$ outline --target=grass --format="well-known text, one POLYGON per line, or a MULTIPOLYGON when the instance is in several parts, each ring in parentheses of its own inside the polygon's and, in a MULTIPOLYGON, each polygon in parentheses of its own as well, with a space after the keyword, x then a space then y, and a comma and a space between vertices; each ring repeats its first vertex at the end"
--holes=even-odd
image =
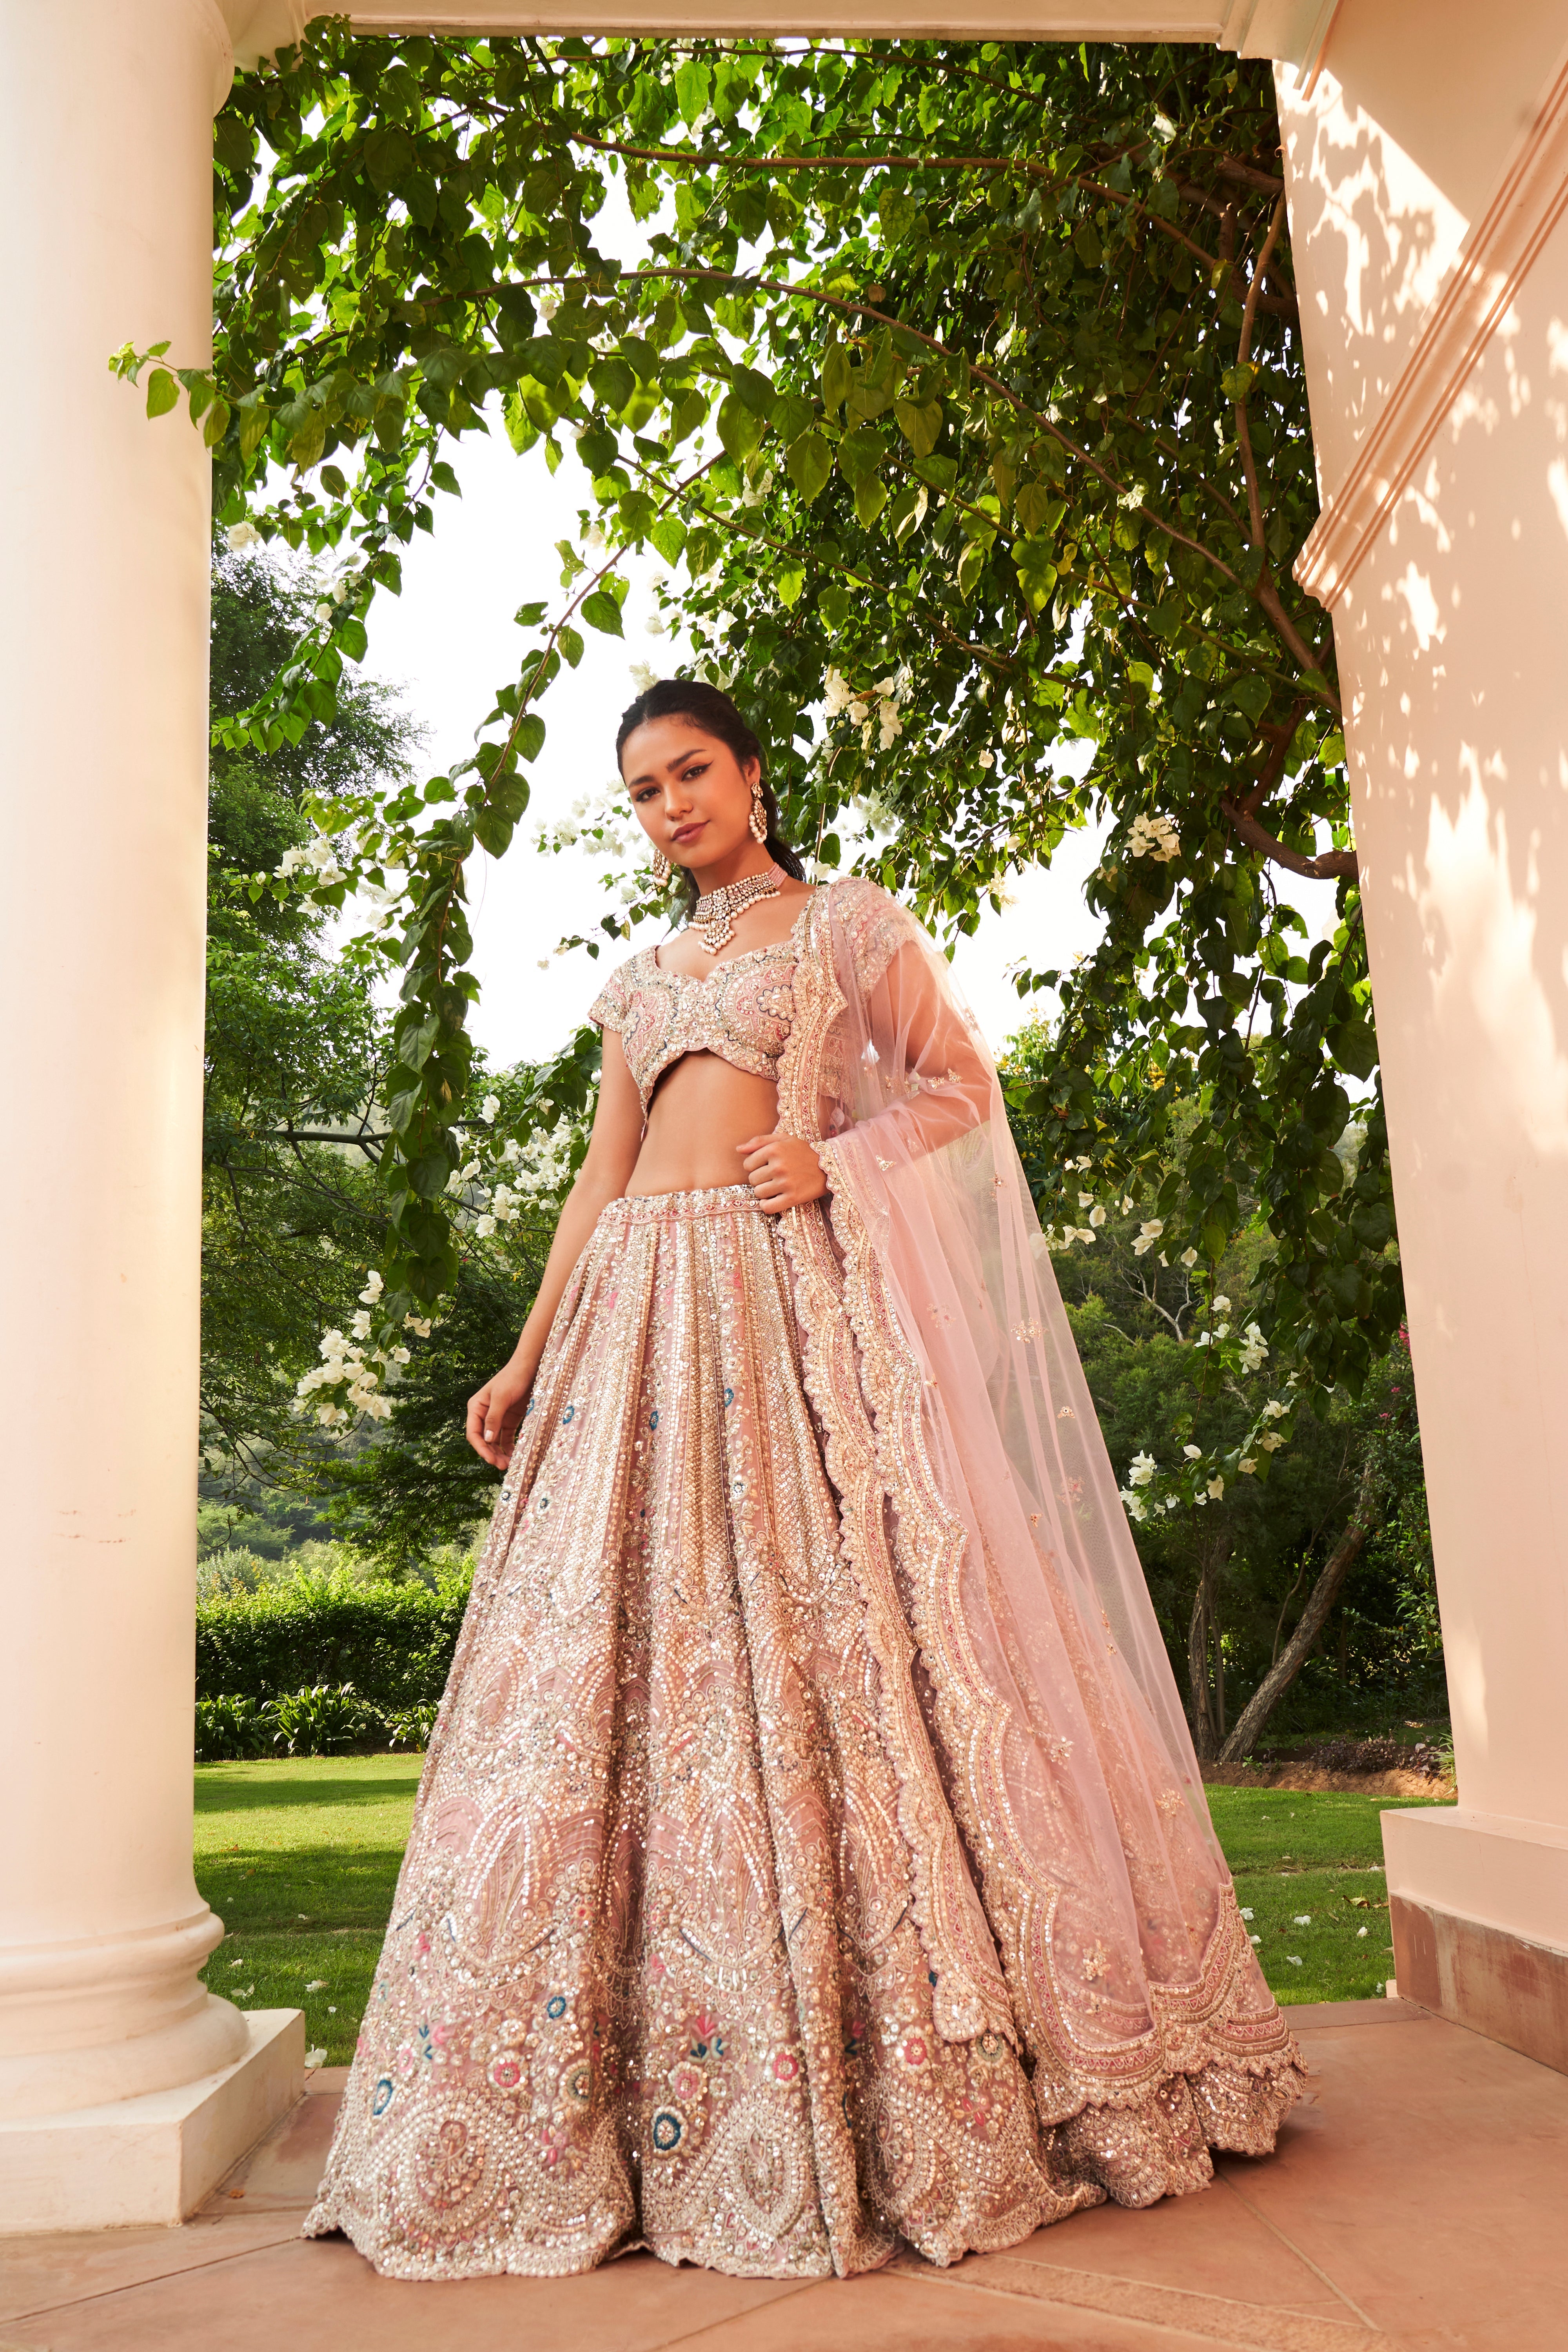
POLYGON ((1213 1816, 1267 1979, 1281 2004, 1363 1998, 1380 1995, 1393 1968, 1380 1823, 1382 1812, 1432 1801, 1403 1801, 1348 1792, 1299 1792, 1277 1789, 1214 1788, 1207 1790, 1213 1816))
MULTIPOLYGON (((195 1869, 198 1885, 228 1931, 205 1970, 208 1986, 247 2007, 304 2009, 310 2040, 332 2065, 347 2063, 369 1993, 408 1828, 422 1758, 389 1755, 228 1763, 197 1767, 195 1779, 195 1869)), ((1351 1999, 1380 1994, 1392 1967, 1379 1816, 1402 1801, 1358 1794, 1213 1787, 1208 1792, 1215 1822, 1268 1982, 1282 2003, 1351 1999)))
POLYGON ((204 1971, 208 1986, 247 2008, 303 2008, 310 2043, 325 2050, 327 2064, 347 2063, 369 1993, 394 1894, 423 1758, 387 1755, 273 1760, 199 1766, 195 1773, 195 1874, 201 1892, 225 1923, 226 1933, 204 1971))

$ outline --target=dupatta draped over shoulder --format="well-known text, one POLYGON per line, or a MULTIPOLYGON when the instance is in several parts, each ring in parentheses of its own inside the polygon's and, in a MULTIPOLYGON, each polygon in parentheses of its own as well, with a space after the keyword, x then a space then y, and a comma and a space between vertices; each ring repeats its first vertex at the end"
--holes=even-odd
POLYGON ((819 890, 803 916, 791 1032, 779 1071, 779 1127, 816 1143, 831 1185, 826 1213, 788 1211, 783 1221, 805 1341, 805 1371, 878 1660, 884 1736, 898 1769, 901 1828, 914 1860, 916 1918, 933 1977, 936 2029, 950 2041, 999 2030, 1022 2050, 1042 2122, 1131 2202, 1140 2179, 1208 2177, 1204 2144, 1262 2154, 1305 2081, 1298 2051, 1258 1966, 1214 1832, 1183 1710, 986 1048, 934 942, 908 912, 874 883, 851 878, 819 890))

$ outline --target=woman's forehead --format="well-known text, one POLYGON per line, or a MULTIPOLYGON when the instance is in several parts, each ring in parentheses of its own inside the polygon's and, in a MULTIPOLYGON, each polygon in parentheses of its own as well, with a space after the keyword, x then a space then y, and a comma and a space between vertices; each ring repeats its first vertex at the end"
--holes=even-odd
POLYGON ((630 733, 622 748, 621 761, 623 777, 629 783, 677 769, 695 754, 724 750, 722 742, 692 721, 676 715, 646 720, 630 733))

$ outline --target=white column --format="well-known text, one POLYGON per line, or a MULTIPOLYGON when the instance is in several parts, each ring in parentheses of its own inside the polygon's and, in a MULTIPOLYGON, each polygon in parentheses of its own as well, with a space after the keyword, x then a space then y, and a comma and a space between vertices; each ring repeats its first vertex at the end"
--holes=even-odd
POLYGON ((1401 1990, 1552 2063, 1568 2068, 1568 1757, 1561 1733, 1568 1673, 1568 1498, 1563 1487, 1568 1382, 1568 714, 1563 626, 1568 596, 1568 63, 1559 5, 1476 13, 1429 0, 1345 0, 1310 99, 1281 75, 1293 237, 1325 509, 1299 569, 1334 616, 1458 1771, 1456 1811, 1384 1817, 1401 1990))
MULTIPOLYGON (((0 2207, 15 2227, 22 2189, 47 2168, 49 2124, 242 2071, 257 2037, 250 2021, 205 1990, 196 1973, 222 1932, 193 1883, 191 1778, 205 888, 208 464, 183 412, 149 424, 139 395, 109 374, 112 348, 169 337, 176 361, 205 359, 210 331, 210 123, 230 74, 226 28, 208 0, 0 0, 0 220, 5 226, 11 362, 0 376, 9 477, 0 590, 0 784, 5 812, 0 909, 5 1043, 5 1344, 0 1349, 0 1441, 6 1521, 0 1678, 5 1794, 0 1851, 0 2207)), ((139 2218, 74 2131, 75 2171, 97 2180, 87 2206, 33 2201, 35 2217, 84 2222, 139 2218)))

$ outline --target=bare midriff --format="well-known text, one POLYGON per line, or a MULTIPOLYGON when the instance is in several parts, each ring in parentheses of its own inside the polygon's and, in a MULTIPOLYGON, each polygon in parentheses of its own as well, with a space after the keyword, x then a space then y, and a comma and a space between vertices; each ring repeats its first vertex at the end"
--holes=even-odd
POLYGON ((663 1073, 655 1087, 640 1150, 626 1192, 631 1198, 731 1185, 746 1181, 739 1146, 773 1130, 777 1115, 777 1091, 773 1080, 738 1069, 709 1051, 688 1053, 663 1073))

